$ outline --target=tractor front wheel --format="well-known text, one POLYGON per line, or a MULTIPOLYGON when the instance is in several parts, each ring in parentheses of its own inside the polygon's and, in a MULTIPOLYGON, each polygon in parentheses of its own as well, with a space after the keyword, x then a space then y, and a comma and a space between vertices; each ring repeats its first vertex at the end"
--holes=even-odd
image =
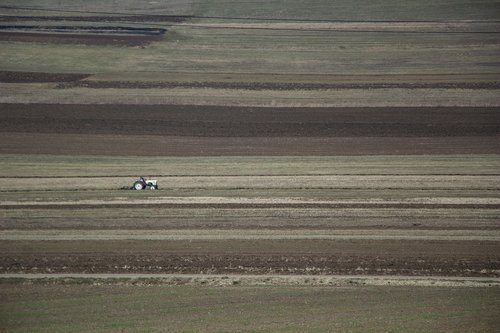
POLYGON ((143 190, 144 188, 144 186, 142 182, 137 181, 137 182, 134 183, 133 188, 136 190, 143 190))

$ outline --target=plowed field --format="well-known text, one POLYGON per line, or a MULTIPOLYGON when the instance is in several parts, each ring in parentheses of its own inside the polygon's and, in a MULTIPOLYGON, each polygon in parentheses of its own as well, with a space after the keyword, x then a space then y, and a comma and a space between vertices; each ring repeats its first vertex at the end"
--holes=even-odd
POLYGON ((21 0, 0 5, 0 188, 0 331, 72 332, 161 331, 186 332, 497 331, 499 326, 500 240, 500 30, 497 1, 423 1, 371 1, 368 5, 349 1, 152 1, 139 4, 128 0, 113 2, 44 0, 37 3, 21 0), (159 189, 136 191, 131 188, 138 176, 159 181, 159 189))

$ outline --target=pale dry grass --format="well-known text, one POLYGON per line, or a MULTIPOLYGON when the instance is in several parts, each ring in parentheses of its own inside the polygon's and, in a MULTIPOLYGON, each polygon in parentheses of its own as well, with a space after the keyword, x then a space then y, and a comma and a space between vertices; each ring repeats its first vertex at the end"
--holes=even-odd
POLYGON ((2 154, 0 158, 0 177, 77 177, 88 176, 92 177, 107 176, 120 177, 134 175, 157 176, 161 175, 180 176, 257 176, 262 175, 271 176, 300 175, 304 176, 337 175, 483 175, 496 175, 500 169, 500 155, 383 155, 347 156, 219 156, 183 157, 149 156, 147 160, 134 157, 117 156, 53 155, 40 155, 2 154))
POLYGON ((367 32, 371 31, 380 32, 418 32, 422 33, 431 32, 477 32, 481 31, 490 32, 500 32, 500 24, 495 21, 485 21, 481 22, 466 20, 461 21, 423 22, 324 22, 267 22, 263 23, 229 22, 213 22, 191 23, 191 22, 180 24, 183 26, 206 28, 231 29, 254 29, 279 30, 324 31, 350 31, 367 32))
MULTIPOLYGON (((160 189, 171 189, 175 188, 196 189, 278 189, 284 188, 351 189, 439 189, 443 188, 452 189, 500 189, 500 176, 395 176, 391 175, 383 176, 329 176, 235 176, 227 177, 223 176, 163 177, 156 177, 159 183, 160 189)), ((6 178, 0 179, 0 188, 13 191, 61 190, 94 190, 98 189, 107 190, 126 188, 132 187, 134 179, 130 177, 115 177, 75 178, 69 177, 67 178, 26 178, 16 179, 14 187, 12 179, 6 178)))
POLYGON ((396 229, 368 230, 310 230, 306 229, 296 230, 276 230, 248 229, 240 230, 236 229, 230 230, 213 229, 173 230, 127 230, 122 229, 118 230, 0 230, 0 241, 41 241, 96 240, 159 240, 184 241, 189 240, 249 240, 410 240, 433 241, 500 241, 500 230, 400 230, 396 229))
POLYGON ((92 284, 97 286, 105 284, 130 285, 138 286, 159 285, 213 286, 219 287, 240 286, 333 286, 341 287, 366 286, 385 286, 400 287, 404 286, 437 287, 450 287, 454 288, 461 287, 500 287, 500 278, 428 276, 424 277, 414 276, 397 276, 385 275, 377 276, 355 275, 336 275, 322 276, 300 275, 216 275, 206 274, 202 275, 184 274, 78 274, 74 273, 62 274, 52 273, 54 274, 0 274, 0 279, 18 282, 34 283, 38 280, 58 284, 92 284))
POLYGON ((238 89, 189 88, 154 89, 117 89, 113 88, 101 89, 78 88, 66 89, 55 89, 53 84, 26 84, 0 83, 0 103, 44 103, 67 104, 113 104, 164 105, 168 104, 187 105, 243 106, 260 107, 435 107, 439 106, 474 107, 500 107, 500 101, 497 90, 481 89, 405 89, 401 88, 385 89, 349 89, 301 90, 296 91, 266 90, 261 91, 238 89))

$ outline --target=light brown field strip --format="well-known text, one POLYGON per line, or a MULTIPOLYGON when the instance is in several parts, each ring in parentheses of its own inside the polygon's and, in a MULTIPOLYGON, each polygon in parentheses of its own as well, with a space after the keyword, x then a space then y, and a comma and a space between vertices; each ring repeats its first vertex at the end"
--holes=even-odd
MULTIPOLYGON (((436 176, 424 175, 420 176, 416 175, 381 175, 377 176, 361 175, 344 176, 340 175, 307 175, 285 176, 274 175, 270 176, 203 176, 179 177, 173 176, 156 178, 160 183, 160 189, 165 188, 261 188, 269 189, 276 188, 337 188, 341 189, 350 188, 364 188, 393 189, 397 188, 438 189, 446 188, 471 189, 500 189, 500 177, 493 175, 478 175, 474 176, 460 175, 440 175, 436 176)), ((14 188, 12 184, 12 179, 0 178, 0 189, 20 190, 91 189, 117 189, 131 187, 131 177, 97 177, 93 179, 75 177, 59 179, 41 177, 36 179, 16 179, 14 188)))
POLYGON ((500 32, 500 24, 496 21, 479 21, 463 21, 431 22, 294 22, 250 23, 235 23, 231 22, 217 23, 185 23, 179 24, 185 26, 203 28, 234 29, 254 29, 277 30, 319 31, 341 31, 364 32, 379 32, 424 33, 473 33, 486 32, 493 33, 500 32))
POLYGON ((41 240, 57 241, 70 240, 260 240, 287 240, 302 239, 341 240, 361 240, 365 239, 374 240, 392 239, 399 240, 425 240, 456 241, 500 241, 500 230, 494 230, 400 230, 396 229, 370 230, 263 230, 251 230, 193 229, 194 230, 186 229, 182 230, 62 230, 58 231, 50 230, 6 230, 0 231, 0 240, 16 241, 41 240))
POLYGON ((309 205, 313 206, 330 205, 370 205, 375 207, 379 206, 396 205, 471 205, 494 206, 500 205, 500 198, 461 197, 420 197, 395 200, 380 199, 376 198, 359 200, 354 199, 340 200, 320 200, 297 198, 258 198, 238 197, 234 198, 228 197, 205 197, 201 196, 193 197, 166 197, 156 197, 144 199, 130 198, 117 198, 109 200, 84 200, 62 201, 0 201, 0 208, 33 206, 34 208, 48 206, 100 206, 119 205, 123 206, 128 205, 134 206, 141 205, 247 205, 309 205))
POLYGON ((116 283, 125 284, 129 283, 150 284, 171 284, 217 286, 246 285, 287 285, 310 286, 341 286, 366 285, 381 286, 385 285, 400 286, 454 287, 491 287, 500 286, 500 278, 488 277, 463 277, 429 276, 422 277, 416 276, 393 276, 331 275, 238 275, 234 274, 228 275, 198 274, 73 274, 0 274, 0 279, 17 280, 21 282, 32 280, 40 280, 44 282, 65 284, 80 283, 84 281, 98 283, 116 283))

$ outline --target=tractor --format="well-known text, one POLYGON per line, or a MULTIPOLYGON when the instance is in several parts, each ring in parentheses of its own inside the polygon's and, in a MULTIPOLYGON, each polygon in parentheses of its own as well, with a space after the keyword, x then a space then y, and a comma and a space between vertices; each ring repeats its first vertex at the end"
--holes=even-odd
POLYGON ((145 179, 143 177, 139 177, 139 179, 135 181, 132 188, 136 190, 141 190, 145 189, 156 190, 158 189, 158 185, 157 180, 145 179))

